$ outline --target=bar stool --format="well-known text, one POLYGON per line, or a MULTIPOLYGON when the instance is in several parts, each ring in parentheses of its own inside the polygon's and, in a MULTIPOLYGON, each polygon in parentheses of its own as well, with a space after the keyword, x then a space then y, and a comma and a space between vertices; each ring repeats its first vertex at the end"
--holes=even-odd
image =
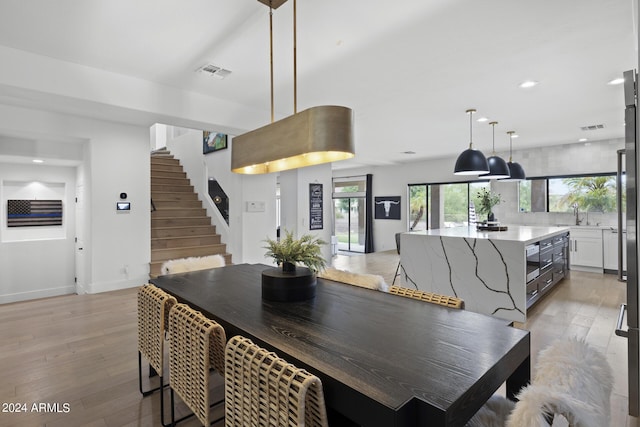
POLYGON ((225 427, 252 426, 289 426, 328 427, 328 423, 322 385, 319 378, 287 362, 276 355, 256 345, 249 339, 236 335, 228 341, 225 351, 225 427))
POLYGON ((166 328, 169 311, 177 302, 175 298, 150 283, 140 287, 137 294, 138 314, 138 359, 139 389, 141 394, 146 397, 156 391, 160 391, 160 401, 161 421, 164 426, 164 395, 162 391, 166 385, 163 380, 164 354, 164 345, 166 328), (149 362, 150 370, 150 378, 155 372, 159 377, 160 386, 144 391, 142 384, 142 355, 149 362))
POLYGON ((210 408, 222 402, 222 401, 210 405, 209 389, 211 368, 215 369, 220 375, 224 376, 224 352, 226 341, 225 330, 217 323, 185 304, 177 304, 172 307, 169 315, 170 371, 171 402, 172 408, 172 425, 194 415, 206 426, 210 425, 210 408), (194 414, 175 420, 175 414, 174 393, 178 395, 194 414))
POLYGON ((389 287, 389 293, 414 299, 458 309, 464 309, 464 301, 460 298, 443 295, 396 286, 389 287))

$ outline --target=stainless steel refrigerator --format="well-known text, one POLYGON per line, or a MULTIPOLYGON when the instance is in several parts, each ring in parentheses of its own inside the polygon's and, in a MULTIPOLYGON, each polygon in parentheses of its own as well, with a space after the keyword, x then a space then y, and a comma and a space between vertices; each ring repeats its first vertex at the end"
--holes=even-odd
POLYGON ((637 241, 637 184, 638 154, 637 150, 638 130, 636 125, 637 117, 637 73, 631 70, 624 73, 625 115, 625 149, 618 152, 618 252, 619 260, 618 265, 619 279, 624 280, 622 263, 623 245, 626 245, 627 269, 626 279, 627 287, 627 302, 621 306, 617 324, 616 334, 628 338, 628 371, 629 415, 638 417, 640 410, 640 336, 638 305, 639 307, 637 241), (625 174, 626 194, 626 201, 622 196, 622 174, 625 174), (623 203, 626 204, 626 220, 623 220, 623 203), (625 310, 627 329, 623 329, 625 310), (626 224, 626 233, 623 232, 626 224))

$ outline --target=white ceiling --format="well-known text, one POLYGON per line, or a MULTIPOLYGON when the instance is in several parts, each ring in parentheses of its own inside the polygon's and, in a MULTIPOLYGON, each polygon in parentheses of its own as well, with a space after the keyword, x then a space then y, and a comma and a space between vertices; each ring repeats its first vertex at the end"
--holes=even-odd
MULTIPOLYGON (((469 141, 468 107, 478 109, 478 115, 497 121, 496 150, 508 150, 507 130, 515 130, 521 137, 514 141, 514 148, 572 143, 583 137, 595 140, 624 137, 622 86, 606 85, 609 80, 621 76, 623 71, 637 67, 637 0, 488 0, 484 1, 444 0, 298 0, 298 111, 314 105, 332 104, 349 106, 355 111, 356 158, 335 166, 381 165, 454 155, 465 149, 469 141), (529 78, 541 83, 528 91, 517 86, 529 78), (604 123, 606 128, 585 133, 580 127, 604 123)), ((264 124, 269 121, 269 38, 268 8, 255 0, 0 0, 0 45, 95 68, 136 77, 264 110, 264 124), (210 61, 233 72, 223 81, 193 71, 210 61)), ((293 113, 292 16, 293 0, 274 11, 274 50, 276 118, 293 113)), ((485 123, 474 123, 474 145, 486 153, 491 150, 491 128, 485 123)), ((3 102, 20 104, 18 95, 4 98, 3 102)), ((102 115, 117 114, 103 107, 102 115)))

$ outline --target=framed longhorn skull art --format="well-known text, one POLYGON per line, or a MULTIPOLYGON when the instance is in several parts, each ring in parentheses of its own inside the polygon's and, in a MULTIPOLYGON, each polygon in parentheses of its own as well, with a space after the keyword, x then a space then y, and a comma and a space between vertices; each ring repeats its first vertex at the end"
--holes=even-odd
POLYGON ((374 202, 375 206, 374 210, 375 214, 375 219, 386 219, 401 220, 401 196, 388 196, 386 197, 375 197, 374 202))

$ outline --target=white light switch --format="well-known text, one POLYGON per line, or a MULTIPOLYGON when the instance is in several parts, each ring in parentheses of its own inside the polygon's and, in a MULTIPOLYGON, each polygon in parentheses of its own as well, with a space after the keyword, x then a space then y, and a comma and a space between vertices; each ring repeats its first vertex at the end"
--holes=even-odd
POLYGON ((247 201, 246 204, 246 211, 249 212, 264 212, 265 210, 265 202, 263 201, 247 201))

